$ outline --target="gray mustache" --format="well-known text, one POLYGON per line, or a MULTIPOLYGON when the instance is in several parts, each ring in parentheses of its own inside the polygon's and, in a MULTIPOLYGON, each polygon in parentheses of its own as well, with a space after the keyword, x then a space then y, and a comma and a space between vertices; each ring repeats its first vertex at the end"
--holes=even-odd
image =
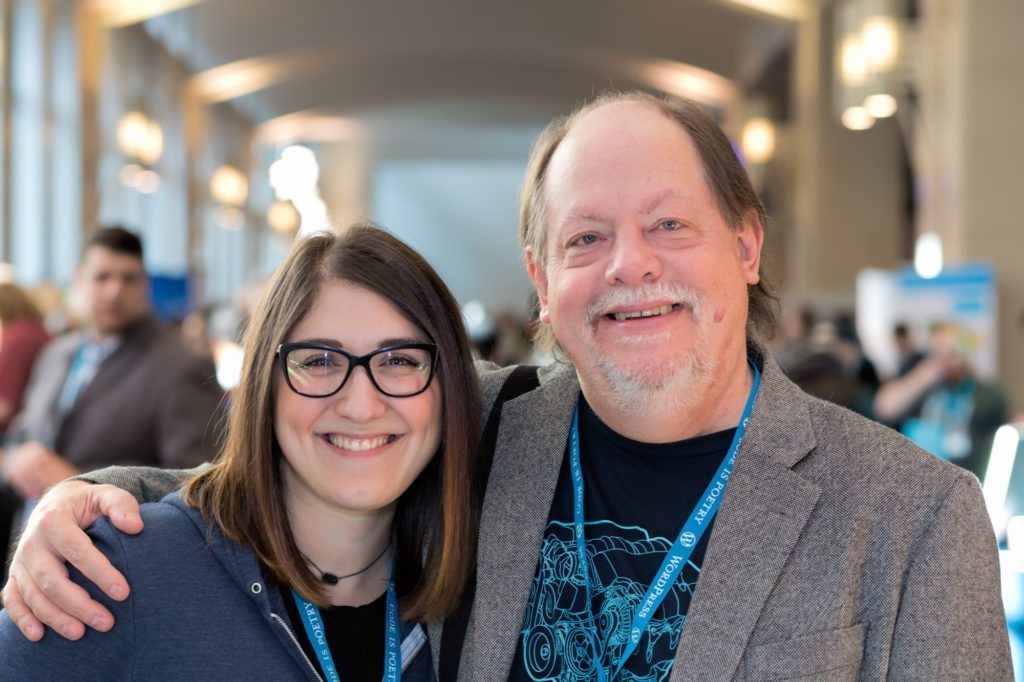
POLYGON ((691 310, 696 318, 700 319, 702 308, 702 298, 693 290, 683 285, 675 284, 656 284, 644 287, 625 289, 614 289, 603 294, 589 305, 587 309, 587 319, 591 324, 595 323, 602 317, 610 313, 617 308, 636 305, 655 300, 666 301, 673 304, 678 304, 691 310))

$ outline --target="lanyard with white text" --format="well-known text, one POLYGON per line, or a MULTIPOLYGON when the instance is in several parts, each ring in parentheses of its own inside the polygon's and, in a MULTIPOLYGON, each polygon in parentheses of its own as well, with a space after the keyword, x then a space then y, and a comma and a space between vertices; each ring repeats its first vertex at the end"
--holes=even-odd
MULTIPOLYGON (((327 680, 331 682, 341 682, 338 674, 328 645, 320 612, 316 605, 305 600, 296 591, 291 590, 308 638, 318 658, 327 680)), ((387 592, 385 626, 385 652, 383 681, 398 682, 401 678, 401 655, 399 639, 398 608, 393 576, 394 567, 392 562, 392 573, 387 592)))
MULTIPOLYGON (((646 593, 639 604, 630 626, 629 637, 618 661, 612 663, 612 677, 616 677, 638 645, 642 635, 658 607, 670 591, 716 513, 732 470, 757 393, 761 376, 758 368, 751 363, 754 375, 752 386, 747 402, 727 453, 701 498, 666 555, 646 593)), ((590 565, 586 551, 584 521, 584 484, 580 457, 579 434, 579 409, 578 404, 574 412, 569 441, 570 461, 574 498, 574 531, 578 562, 583 574, 595 669, 600 682, 607 679, 599 654, 597 638, 591 606, 590 565)))

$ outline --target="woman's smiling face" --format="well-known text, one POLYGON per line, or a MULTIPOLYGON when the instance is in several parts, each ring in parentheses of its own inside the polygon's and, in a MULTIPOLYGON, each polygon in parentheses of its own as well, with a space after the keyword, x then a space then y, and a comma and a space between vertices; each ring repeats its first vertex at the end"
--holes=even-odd
MULTIPOLYGON (((281 371, 275 379, 274 431, 284 456, 281 466, 286 498, 292 502, 356 513, 372 513, 391 507, 419 475, 437 451, 441 440, 441 388, 437 379, 425 391, 412 397, 396 398, 383 395, 374 386, 364 367, 355 367, 339 392, 323 398, 304 397, 290 389, 281 371)), ((312 306, 286 339, 288 343, 305 342, 334 346, 354 355, 363 355, 386 345, 430 341, 422 330, 396 310, 386 299, 366 288, 341 280, 327 282, 317 295, 312 306)))

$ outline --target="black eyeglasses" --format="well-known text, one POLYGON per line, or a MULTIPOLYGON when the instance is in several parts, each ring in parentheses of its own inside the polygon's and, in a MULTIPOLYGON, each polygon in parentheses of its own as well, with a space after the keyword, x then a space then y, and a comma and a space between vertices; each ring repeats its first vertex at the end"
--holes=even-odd
POLYGON ((379 392, 389 397, 412 397, 425 391, 430 385, 438 360, 438 347, 431 343, 409 343, 383 347, 361 356, 356 356, 336 347, 312 343, 284 343, 277 348, 288 387, 294 392, 305 397, 327 397, 339 392, 357 366, 365 367, 372 384, 379 392))

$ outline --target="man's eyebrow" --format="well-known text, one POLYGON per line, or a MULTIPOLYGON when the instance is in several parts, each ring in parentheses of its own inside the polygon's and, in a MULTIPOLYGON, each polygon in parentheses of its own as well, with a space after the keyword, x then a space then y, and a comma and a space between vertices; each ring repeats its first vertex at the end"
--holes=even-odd
POLYGON ((571 221, 575 220, 580 221, 602 223, 608 223, 612 221, 587 209, 572 209, 567 214, 564 221, 571 221))
POLYGON ((668 189, 657 194, 645 205, 644 214, 653 212, 657 207, 667 199, 683 195, 675 189, 668 189))

